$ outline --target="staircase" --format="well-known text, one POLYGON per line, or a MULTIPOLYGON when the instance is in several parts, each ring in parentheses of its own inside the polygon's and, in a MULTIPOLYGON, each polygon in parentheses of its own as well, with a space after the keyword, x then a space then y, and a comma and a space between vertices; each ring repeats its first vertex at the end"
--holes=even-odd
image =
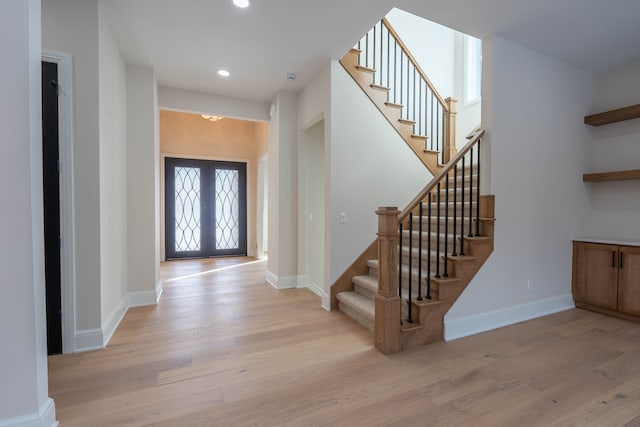
POLYGON ((384 17, 366 36, 340 60, 341 64, 422 162, 435 177, 441 170, 441 165, 446 163, 456 154, 455 137, 456 100, 452 98, 443 99, 418 64, 389 22, 384 17))
POLYGON ((382 207, 378 209, 379 222, 378 237, 332 286, 332 308, 336 308, 374 332, 376 348, 387 354, 442 340, 444 336, 444 316, 471 281, 493 250, 494 224, 494 196, 480 194, 481 140, 485 132, 478 129, 468 136, 469 142, 458 153, 455 148, 455 99, 442 99, 387 21, 383 18, 341 61, 343 66, 435 177, 401 212, 395 207, 382 207))
MULTIPOLYGON (((468 184, 478 179, 474 169, 467 168, 456 179, 456 187, 440 190, 440 202, 437 201, 437 190, 427 195, 422 202, 422 216, 419 205, 415 215, 411 213, 396 237, 395 248, 398 254, 398 264, 389 267, 396 270, 394 282, 400 305, 400 316, 398 320, 399 346, 401 350, 442 340, 444 336, 444 316, 467 286, 493 250, 494 196, 478 196, 473 194, 468 184), (456 216, 454 221, 452 205, 456 205, 456 216), (441 214, 439 218, 436 213, 439 205, 441 214), (431 216, 427 213, 431 205, 431 216), (445 210, 451 215, 445 216, 445 210), (474 201, 469 202, 471 195, 474 201)), ((337 292, 335 296, 338 302, 337 308, 370 330, 375 332, 376 320, 376 296, 379 292, 380 265, 381 261, 378 257, 364 260, 368 273, 351 276, 352 290, 337 292)))

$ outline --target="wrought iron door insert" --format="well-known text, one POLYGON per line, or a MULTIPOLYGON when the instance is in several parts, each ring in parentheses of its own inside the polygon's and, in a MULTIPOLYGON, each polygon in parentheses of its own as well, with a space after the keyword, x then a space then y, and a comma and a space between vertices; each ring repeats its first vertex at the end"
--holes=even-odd
POLYGON ((246 255, 247 238, 246 223, 246 163, 174 158, 165 158, 165 203, 166 207, 165 220, 166 259, 187 258, 200 258, 217 256, 246 255))

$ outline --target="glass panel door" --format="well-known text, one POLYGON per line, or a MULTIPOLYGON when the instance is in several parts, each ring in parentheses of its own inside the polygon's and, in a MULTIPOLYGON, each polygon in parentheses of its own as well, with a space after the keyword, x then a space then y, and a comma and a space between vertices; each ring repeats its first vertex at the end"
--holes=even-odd
POLYGON ((169 158, 165 158, 165 238, 167 259, 184 258, 196 258, 231 255, 246 255, 246 163, 169 158))

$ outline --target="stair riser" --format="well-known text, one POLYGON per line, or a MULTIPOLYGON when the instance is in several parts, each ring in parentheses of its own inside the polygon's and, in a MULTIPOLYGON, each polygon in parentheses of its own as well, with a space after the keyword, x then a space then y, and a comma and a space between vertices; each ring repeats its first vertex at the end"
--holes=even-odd
POLYGON ((354 284, 354 291, 360 295, 371 300, 374 300, 377 293, 377 290, 374 291, 359 284, 354 284))
MULTIPOLYGON (((435 251, 439 246, 442 251, 445 247, 445 234, 443 229, 438 239, 435 233, 430 237, 424 232, 421 240, 416 232, 411 240, 407 235, 402 237, 402 247, 403 251, 407 251, 410 246, 411 246, 414 252, 418 250, 421 242, 422 242, 422 250, 426 251, 430 245, 431 249, 435 251)), ((467 231, 466 229, 461 237, 460 233, 459 226, 456 234, 454 234, 450 227, 446 241, 449 250, 453 247, 454 241, 456 247, 459 248, 462 238, 467 236, 467 231)), ((475 232, 475 229, 471 231, 475 232)))
POLYGON ((347 305, 342 302, 340 302, 338 306, 339 310, 351 318, 355 320, 363 326, 372 331, 374 331, 375 321, 363 315, 359 312, 347 305))

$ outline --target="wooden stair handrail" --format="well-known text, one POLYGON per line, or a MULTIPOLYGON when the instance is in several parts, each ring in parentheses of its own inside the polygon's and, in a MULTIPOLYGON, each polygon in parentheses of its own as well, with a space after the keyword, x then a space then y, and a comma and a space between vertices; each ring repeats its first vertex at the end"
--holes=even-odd
POLYGON ((440 173, 435 177, 430 182, 408 205, 407 207, 402 210, 398 217, 398 223, 400 223, 409 216, 410 213, 417 207, 420 202, 424 200, 428 193, 432 191, 437 185, 453 168, 462 158, 465 154, 466 155, 481 138, 485 132, 483 129, 479 129, 470 135, 470 141, 458 152, 454 158, 445 165, 440 173))
POLYGON ((405 44, 401 39, 398 34, 385 17, 383 17, 382 22, 386 27, 394 38, 397 43, 402 49, 412 63, 412 64, 427 84, 429 88, 436 97, 441 105, 443 106, 445 112, 449 112, 449 108, 448 104, 442 97, 438 92, 435 87, 426 75, 426 74, 418 64, 418 63, 408 48, 405 44))

